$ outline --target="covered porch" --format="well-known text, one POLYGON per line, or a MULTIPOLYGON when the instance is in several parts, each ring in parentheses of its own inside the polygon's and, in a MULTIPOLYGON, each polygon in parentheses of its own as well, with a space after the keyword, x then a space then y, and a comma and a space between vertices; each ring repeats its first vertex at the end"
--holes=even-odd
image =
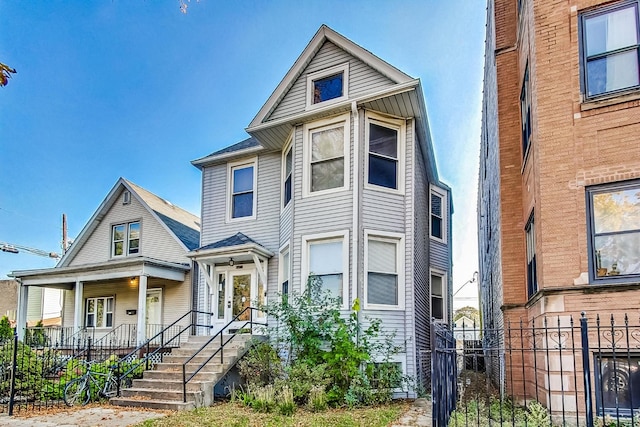
POLYGON ((192 283, 189 265, 162 261, 143 257, 121 259, 96 264, 14 272, 14 276, 20 281, 17 320, 17 328, 20 339, 24 339, 28 307, 29 291, 35 287, 53 288, 63 290, 62 326, 59 331, 60 341, 74 337, 91 338, 93 342, 106 341, 111 345, 135 346, 144 342, 185 313, 190 310, 192 283))

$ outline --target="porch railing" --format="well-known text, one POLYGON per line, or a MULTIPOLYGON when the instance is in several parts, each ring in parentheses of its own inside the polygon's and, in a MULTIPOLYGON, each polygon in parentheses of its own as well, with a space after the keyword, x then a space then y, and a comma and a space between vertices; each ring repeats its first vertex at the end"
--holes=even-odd
POLYGON ((31 347, 49 347, 59 349, 66 349, 78 351, 86 347, 87 341, 95 339, 95 328, 91 327, 84 327, 74 333, 72 327, 47 326, 45 327, 28 327, 25 329, 24 342, 31 347))
MULTIPOLYGON (((248 325, 248 333, 253 334, 254 325, 267 327, 267 323, 257 322, 253 320, 253 312, 259 309, 252 307, 246 307, 213 336, 208 340, 190 357, 182 364, 183 384, 183 402, 186 403, 187 391, 187 383, 191 380, 219 353, 220 355, 220 363, 224 364, 224 347, 238 335, 242 331, 246 330, 248 325), (186 366, 199 354, 219 336, 220 342, 220 346, 215 352, 202 363, 187 377, 186 370, 186 366), (225 341, 223 332, 229 328, 232 324, 245 315, 249 310, 249 319, 237 329, 234 333, 230 334, 225 341)), ((223 370, 222 377, 226 373, 223 370)))

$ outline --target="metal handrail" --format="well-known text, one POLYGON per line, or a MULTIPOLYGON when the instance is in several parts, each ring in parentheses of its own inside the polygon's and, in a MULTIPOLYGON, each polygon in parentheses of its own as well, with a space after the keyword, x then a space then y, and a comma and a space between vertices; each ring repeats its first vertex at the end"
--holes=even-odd
MULTIPOLYGON (((124 361, 131 360, 134 355, 146 348, 145 356, 141 359, 138 359, 136 364, 132 363, 132 366, 127 370, 118 375, 118 396, 120 393, 120 383, 132 372, 144 363, 146 364, 146 369, 148 369, 148 362, 153 355, 157 354, 162 350, 166 349, 168 345, 178 338, 186 331, 193 327, 206 327, 210 328, 213 326, 199 324, 193 321, 188 325, 183 328, 180 328, 179 331, 166 341, 164 339, 164 333, 171 328, 175 326, 187 316, 195 314, 202 314, 212 316, 215 314, 214 313, 195 310, 191 310, 182 316, 152 337, 148 339, 143 343, 139 345, 129 353, 121 358, 117 365, 119 365, 124 361), (153 340, 160 337, 160 345, 152 352, 149 350, 153 340)), ((121 372, 120 368, 117 372, 121 372)))
POLYGON ((223 350, 225 345, 238 335, 238 331, 234 333, 224 342, 223 332, 249 309, 249 320, 244 323, 238 330, 244 329, 247 325, 251 325, 250 334, 253 335, 253 325, 268 326, 267 323, 259 323, 253 321, 253 312, 259 309, 250 306, 245 308, 224 326, 198 349, 195 353, 184 362, 182 366, 183 382, 183 402, 186 403, 187 387, 187 383, 192 379, 220 352, 220 363, 224 364, 224 354, 223 350), (203 350, 211 343, 215 340, 218 335, 220 336, 220 347, 205 361, 187 378, 186 375, 186 366, 203 350))

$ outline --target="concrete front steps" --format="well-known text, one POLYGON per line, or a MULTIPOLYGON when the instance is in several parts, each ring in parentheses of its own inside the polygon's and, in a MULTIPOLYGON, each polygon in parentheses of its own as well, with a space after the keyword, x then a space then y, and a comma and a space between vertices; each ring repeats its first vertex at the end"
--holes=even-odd
MULTIPOLYGON (((188 410, 204 406, 210 406, 213 402, 213 392, 215 385, 244 354, 252 344, 251 338, 259 338, 248 334, 238 334, 224 347, 223 363, 220 363, 220 352, 187 383, 187 391, 186 402, 183 401, 183 386, 182 365, 190 357, 208 340, 211 336, 191 336, 178 349, 173 349, 170 355, 164 356, 162 363, 157 363, 152 370, 144 371, 142 379, 134 379, 131 388, 121 390, 121 396, 109 399, 111 404, 123 406, 143 407, 153 409, 188 410)), ((204 349, 187 364, 186 369, 187 378, 219 348, 220 342, 219 337, 204 349)), ((230 337, 224 336, 225 341, 230 337)))

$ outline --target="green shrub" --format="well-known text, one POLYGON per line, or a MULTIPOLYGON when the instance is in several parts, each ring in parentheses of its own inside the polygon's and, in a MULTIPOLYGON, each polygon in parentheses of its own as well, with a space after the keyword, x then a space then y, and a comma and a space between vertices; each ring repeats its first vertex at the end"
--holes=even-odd
POLYGON ((275 396, 275 391, 273 385, 265 385, 267 386, 255 388, 253 391, 253 400, 251 405, 254 410, 258 412, 268 413, 272 412, 276 405, 275 396))
POLYGON ((252 347, 238 364, 238 368, 241 376, 246 383, 251 386, 261 387, 269 384, 273 384, 276 380, 282 376, 282 363, 276 352, 270 344, 266 342, 262 342, 252 347))
POLYGON ((277 394, 277 402, 278 412, 282 415, 286 416, 290 416, 294 414, 296 407, 293 396, 293 391, 287 386, 285 386, 279 390, 277 394))
POLYGON ((0 320, 0 343, 2 343, 9 340, 13 338, 14 334, 14 331, 7 316, 3 316, 0 320))
POLYGON ((313 386, 309 392, 308 405, 309 409, 315 412, 322 411, 326 409, 328 405, 326 392, 324 386, 313 386))

